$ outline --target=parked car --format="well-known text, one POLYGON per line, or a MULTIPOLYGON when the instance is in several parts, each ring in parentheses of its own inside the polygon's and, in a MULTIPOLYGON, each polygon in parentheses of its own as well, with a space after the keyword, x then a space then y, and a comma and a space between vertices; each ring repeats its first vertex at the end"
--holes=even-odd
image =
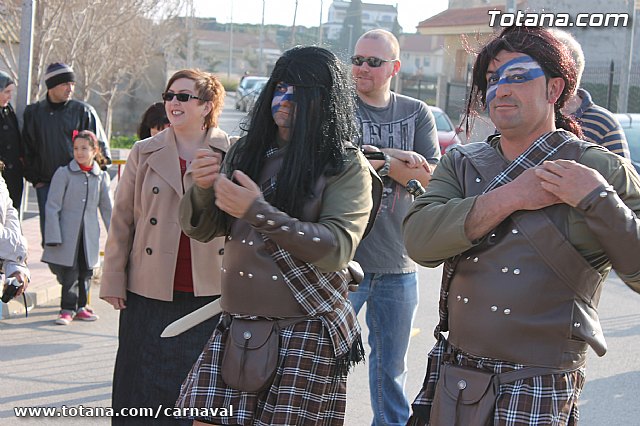
POLYGON ((458 135, 462 130, 461 128, 454 126, 447 114, 441 108, 429 106, 434 116, 437 132, 437 136, 442 156, 443 155, 454 146, 462 143, 458 135))
POLYGON ((264 82, 268 81, 269 77, 257 76, 248 76, 243 78, 238 87, 236 91, 236 95, 235 108, 240 110, 244 105, 243 111, 246 111, 246 101, 245 97, 251 93, 255 90, 255 86, 260 82, 264 82))
POLYGON ((243 97, 240 101, 241 105, 240 106, 240 110, 244 112, 250 111, 253 107, 258 98, 266 84, 268 80, 263 80, 265 81, 260 81, 255 84, 249 92, 245 95, 243 97))
POLYGON ((614 114, 620 123, 623 130, 629 146, 631 157, 631 162, 640 174, 640 113, 624 113, 622 114, 614 114))

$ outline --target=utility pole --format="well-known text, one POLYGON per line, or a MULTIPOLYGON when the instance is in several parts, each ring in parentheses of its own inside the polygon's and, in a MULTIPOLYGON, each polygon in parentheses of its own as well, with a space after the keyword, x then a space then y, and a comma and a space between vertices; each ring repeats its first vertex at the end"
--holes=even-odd
POLYGON ((231 0, 230 24, 229 49, 229 61, 228 66, 227 77, 229 80, 232 72, 233 54, 233 0, 231 0))
POLYGON ((292 47, 295 46, 295 38, 296 24, 296 20, 298 5, 298 0, 295 0, 295 6, 294 13, 292 30, 291 39, 291 45, 292 47))
POLYGON ((633 43, 635 23, 635 0, 627 0, 630 27, 627 27, 625 43, 625 52, 623 60, 619 89, 617 111, 619 113, 624 113, 628 111, 628 98, 632 65, 633 49, 633 43))
POLYGON ((35 19, 35 0, 22 0, 22 9, 19 54, 17 96, 16 111, 20 126, 22 126, 22 120, 24 109, 30 100, 31 86, 31 78, 33 42, 33 26, 35 19))
MULTIPOLYGON (((23 114, 26 107, 30 100, 31 92, 32 61, 33 55, 33 27, 35 20, 35 0, 22 0, 22 7, 19 54, 16 114, 19 123, 19 127, 22 127, 23 121, 23 114)), ((20 207, 19 216, 21 221, 26 208, 29 188, 26 184, 24 195, 25 200, 20 207)))
POLYGON ((262 0, 262 17, 260 30, 259 45, 259 64, 258 75, 263 75, 267 72, 264 70, 263 59, 263 53, 264 31, 264 26, 265 6, 265 0, 262 0))
POLYGON ((323 31, 323 0, 320 0, 320 17, 319 21, 318 38, 318 46, 322 45, 323 31))
POLYGON ((187 55, 186 68, 193 68, 194 41, 194 22, 195 16, 194 5, 193 0, 187 0, 186 6, 187 8, 186 20, 188 37, 187 44, 187 55))

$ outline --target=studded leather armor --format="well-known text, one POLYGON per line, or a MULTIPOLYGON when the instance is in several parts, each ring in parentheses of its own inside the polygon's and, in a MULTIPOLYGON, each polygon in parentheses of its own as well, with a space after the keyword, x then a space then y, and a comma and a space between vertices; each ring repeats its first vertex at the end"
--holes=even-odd
MULTIPOLYGON (((569 206, 561 204, 532 212, 521 211, 513 214, 486 236, 480 243, 461 255, 451 282, 448 298, 449 322, 449 339, 452 344, 468 353, 527 365, 557 368, 573 368, 584 364, 589 344, 601 357, 607 350, 597 314, 597 306, 605 277, 601 276, 568 242, 562 232, 569 206)), ((479 195, 487 184, 486 169, 495 168, 497 161, 505 162, 487 144, 463 147, 456 159, 457 176, 464 176, 465 196, 479 195)), ((553 158, 577 159, 589 145, 576 141, 562 148, 553 158)), ((614 196, 605 190, 605 197, 614 196)))

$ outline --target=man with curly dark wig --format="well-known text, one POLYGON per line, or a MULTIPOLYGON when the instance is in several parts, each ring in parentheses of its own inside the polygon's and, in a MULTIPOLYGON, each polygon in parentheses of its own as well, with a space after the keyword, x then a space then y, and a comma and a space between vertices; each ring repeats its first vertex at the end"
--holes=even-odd
POLYGON ((612 266, 628 285, 640 289, 640 220, 640 178, 629 162, 599 146, 582 140, 579 124, 561 111, 576 85, 576 66, 567 49, 545 28, 516 26, 507 28, 480 50, 474 65, 472 87, 467 113, 471 115, 479 108, 486 109, 500 134, 485 142, 469 144, 454 149, 444 156, 423 196, 417 199, 404 221, 404 240, 411 258, 430 268, 445 263, 440 300, 440 322, 435 331, 437 342, 429 355, 426 381, 413 405, 412 425, 492 424, 499 425, 576 425, 578 420, 578 400, 585 381, 585 365, 588 346, 602 357, 607 349, 597 311, 602 286, 612 266))

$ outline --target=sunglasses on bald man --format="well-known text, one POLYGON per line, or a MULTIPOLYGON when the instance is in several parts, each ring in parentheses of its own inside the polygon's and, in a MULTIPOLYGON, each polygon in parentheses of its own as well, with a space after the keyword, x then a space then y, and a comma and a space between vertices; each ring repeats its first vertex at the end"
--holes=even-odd
POLYGON ((393 62, 397 61, 396 59, 390 60, 383 59, 376 57, 371 56, 369 57, 364 57, 359 55, 355 55, 350 58, 352 64, 356 66, 360 66, 366 62, 369 67, 375 68, 379 67, 384 63, 389 62, 393 62))

